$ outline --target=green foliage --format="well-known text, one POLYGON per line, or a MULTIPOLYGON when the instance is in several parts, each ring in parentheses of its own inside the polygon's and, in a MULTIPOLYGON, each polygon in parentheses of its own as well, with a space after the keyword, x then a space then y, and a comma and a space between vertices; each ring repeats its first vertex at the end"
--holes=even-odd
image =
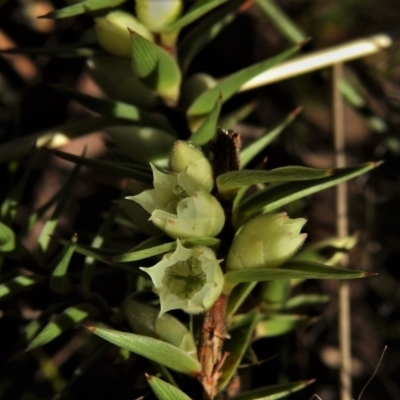
MULTIPOLYGON (((266 169, 244 169, 262 157, 265 148, 293 123, 300 110, 296 109, 269 131, 242 149, 228 141, 235 136, 217 126, 231 128, 250 114, 256 106, 251 103, 227 113, 224 106, 249 80, 286 60, 299 50, 299 44, 268 59, 246 67, 220 80, 203 73, 187 74, 191 62, 241 11, 244 0, 198 0, 181 14, 180 6, 165 26, 151 29, 151 15, 145 15, 147 8, 137 9, 135 17, 119 7, 125 0, 87 0, 52 12, 42 17, 60 19, 85 14, 95 19, 98 43, 113 54, 103 55, 98 47, 86 49, 77 43, 52 49, 18 49, 23 53, 87 58, 87 70, 106 96, 96 97, 57 84, 52 88, 98 115, 17 139, 0 147, 0 162, 18 161, 32 150, 19 178, 6 194, 0 210, 0 265, 7 266, 0 287, 0 301, 18 299, 22 291, 48 289, 52 296, 38 317, 24 325, 23 347, 37 358, 42 370, 55 387, 53 397, 69 393, 76 381, 107 354, 109 362, 116 347, 120 358, 127 359, 134 353, 150 361, 143 369, 150 387, 159 399, 191 399, 182 389, 192 379, 198 379, 211 397, 220 394, 234 400, 280 399, 307 386, 312 381, 300 381, 269 386, 228 397, 228 390, 246 356, 251 355, 253 341, 283 335, 315 323, 318 318, 295 312, 297 308, 325 304, 330 298, 324 294, 293 294, 291 289, 307 279, 351 279, 367 277, 374 273, 340 267, 342 258, 355 246, 356 238, 334 238, 306 245, 298 254, 293 255, 306 237, 299 233, 305 222, 304 218, 288 219, 287 224, 297 228, 282 231, 282 242, 269 252, 281 262, 273 265, 269 257, 256 268, 248 265, 236 270, 230 265, 229 250, 239 241, 235 255, 254 253, 256 259, 279 235, 265 227, 271 212, 285 211, 288 205, 295 205, 300 214, 303 210, 297 200, 368 173, 380 164, 374 162, 338 169, 319 169, 300 165, 266 169), (110 159, 93 159, 52 149, 50 154, 76 165, 59 191, 21 223, 16 217, 36 162, 37 147, 58 147, 74 138, 100 129, 108 130, 110 159), (120 193, 95 229, 61 238, 58 232, 72 192, 80 177, 82 167, 113 176, 120 193), (77 330, 83 338, 76 351, 81 360, 66 383, 44 351, 51 342, 56 348, 64 337, 72 337, 77 330), (123 50, 112 51, 115 39, 100 29, 110 15, 117 16, 128 17, 119 24, 115 38, 123 50), (239 236, 257 221, 263 222, 254 232, 268 234, 264 242, 252 236, 244 248, 239 236), (125 284, 123 292, 111 297, 108 276, 122 276, 125 284), (28 250, 23 244, 24 235, 34 232, 38 225, 37 244, 28 250), (190 312, 208 309, 207 314, 183 316, 181 312, 160 314, 160 307, 163 312, 178 308, 190 312), (143 32, 126 25, 128 20, 137 21, 136 17, 144 24, 143 32), (208 376, 210 342, 214 359, 212 374, 208 376), (207 326, 208 318, 217 312, 217 317, 207 326), (222 325, 217 330, 212 324, 219 319, 222 325), (161 293, 165 286, 169 291, 167 298, 161 293), (208 284, 215 293, 204 290, 208 284), (184 27, 185 36, 177 38, 184 27), (212 339, 204 340, 205 331, 212 339), (46 219, 40 228, 37 222, 46 219), (175 256, 173 265, 167 264, 175 256)), ((286 37, 303 39, 301 33, 291 30, 283 16, 267 1, 258 0, 258 5, 268 14, 276 14, 276 25, 287 31, 286 37)))

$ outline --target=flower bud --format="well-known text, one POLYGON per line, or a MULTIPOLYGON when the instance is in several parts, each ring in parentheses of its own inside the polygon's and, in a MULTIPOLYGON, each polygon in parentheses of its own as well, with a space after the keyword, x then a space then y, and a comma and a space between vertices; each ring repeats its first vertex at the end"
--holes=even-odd
POLYGON ((150 30, 154 32, 161 32, 179 17, 183 8, 183 0, 160 0, 156 1, 152 0, 136 0, 136 14, 139 20, 150 30))
POLYGON ((191 314, 195 314, 203 312, 211 307, 218 298, 221 293, 224 281, 223 274, 219 264, 223 260, 217 260, 212 250, 206 247, 197 246, 187 250, 177 239, 177 247, 175 252, 166 254, 161 261, 152 267, 148 268, 139 268, 149 274, 154 285, 154 291, 159 295, 161 308, 159 316, 161 316, 168 311, 175 309, 181 309, 186 312, 191 314))
POLYGON ((127 199, 132 200, 138 203, 147 211, 151 214, 150 220, 172 238, 183 238, 212 237, 217 235, 221 231, 225 221, 224 213, 220 204, 212 195, 198 187, 196 184, 190 181, 185 170, 175 175, 169 174, 164 174, 151 165, 153 171, 154 181, 154 189, 145 191, 138 195, 127 197, 127 199))
POLYGON ((127 58, 131 58, 132 48, 130 35, 128 28, 133 31, 144 37, 148 40, 153 42, 154 40, 153 34, 132 15, 120 10, 114 10, 104 16, 95 18, 95 30, 98 41, 101 46, 110 53, 117 56, 127 58))
POLYGON ((213 171, 212 167, 208 159, 204 155, 201 149, 191 143, 183 141, 176 141, 173 147, 169 160, 171 172, 179 173, 185 170, 189 180, 205 191, 210 192, 214 186, 213 171))
POLYGON ((285 213, 270 215, 264 215, 253 219, 247 222, 240 230, 234 239, 227 258, 227 269, 231 271, 246 268, 276 268, 282 264, 292 256, 299 248, 303 243, 307 235, 299 233, 306 222, 304 218, 290 219, 285 213))

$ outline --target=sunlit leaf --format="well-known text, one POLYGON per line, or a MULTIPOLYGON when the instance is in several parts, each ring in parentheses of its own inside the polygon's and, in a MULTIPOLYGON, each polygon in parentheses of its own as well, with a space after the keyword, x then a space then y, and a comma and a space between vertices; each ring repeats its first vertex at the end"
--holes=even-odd
POLYGON ((45 277, 35 274, 30 275, 18 276, 10 280, 0 284, 0 300, 2 300, 9 296, 13 295, 36 284, 44 281, 45 277))
POLYGON ((154 376, 147 376, 146 377, 149 384, 156 396, 160 400, 192 400, 186 394, 176 387, 154 376))
POLYGON ((349 180, 365 173, 377 167, 381 163, 371 162, 369 163, 338 169, 332 170, 332 174, 326 178, 308 181, 286 182, 269 187, 262 191, 257 193, 243 201, 236 209, 234 217, 235 223, 239 222, 261 211, 265 213, 275 210, 293 201, 336 185, 342 182, 349 180))
POLYGON ((189 108, 187 114, 191 117, 200 116, 209 113, 212 109, 218 97, 222 94, 222 102, 225 102, 233 96, 239 89, 242 85, 257 75, 287 59, 298 51, 299 47, 296 46, 276 56, 236 72, 220 81, 216 86, 202 93, 193 103, 189 108))
POLYGON ((0 223, 0 253, 4 253, 13 251, 16 247, 16 238, 14 233, 12 229, 6 225, 1 222, 0 223))
POLYGON ((236 372, 239 365, 251 341, 256 321, 258 317, 258 313, 254 311, 245 317, 245 321, 240 325, 229 331, 229 339, 225 340, 224 345, 224 352, 228 353, 227 358, 222 368, 222 374, 219 383, 219 389, 221 390, 226 387, 236 372))
POLYGON ((218 98, 216 101, 214 106, 209 114, 208 114, 203 123, 193 135, 191 136, 190 141, 197 145, 201 146, 206 144, 216 136, 218 124, 218 120, 220 113, 221 109, 221 105, 222 99, 218 98))
POLYGON ((134 353, 142 356, 150 360, 165 366, 175 371, 187 374, 194 376, 199 374, 201 370, 201 366, 197 360, 180 349, 170 344, 160 340, 140 335, 92 326, 87 328, 100 337, 119 347, 125 348, 134 353))
POLYGON ((92 12, 103 9, 115 7, 125 2, 127 0, 86 0, 86 1, 78 3, 56 10, 44 15, 38 18, 48 18, 59 19, 72 17, 78 15, 92 12))
POLYGON ((177 31, 188 25, 216 7, 224 3, 229 0, 197 0, 189 9, 186 13, 174 22, 163 29, 163 32, 172 32, 177 31))
POLYGON ((375 274, 372 273, 344 268, 333 267, 322 264, 302 261, 294 261, 283 264, 282 267, 273 269, 263 268, 250 268, 228 272, 225 276, 225 281, 232 283, 263 281, 282 279, 291 279, 295 278, 312 279, 353 279, 371 276, 375 274))
POLYGON ((243 149, 240 153, 240 162, 243 169, 254 157, 255 157, 282 132, 296 117, 301 109, 297 109, 291 113, 282 121, 276 126, 267 133, 251 143, 251 144, 243 149))
POLYGON ((281 384, 273 385, 257 389, 251 391, 245 392, 236 396, 232 397, 232 400, 276 400, 280 399, 285 398, 291 394, 296 392, 304 388, 316 380, 310 380, 308 381, 300 381, 292 382, 281 384))
POLYGON ((151 42, 135 32, 131 31, 132 57, 132 66, 135 73, 145 85, 152 89, 165 100, 173 102, 177 101, 182 77, 179 67, 174 58, 159 46, 151 42))
MULTIPOLYGON (((147 249, 137 251, 129 252, 113 257, 111 261, 120 262, 124 262, 135 261, 161 254, 173 251, 176 249, 176 241, 175 241, 147 249)), ((194 239, 185 239, 181 240, 182 245, 187 247, 196 246, 206 246, 210 247, 214 246, 219 243, 219 239, 215 238, 198 238, 194 239)))

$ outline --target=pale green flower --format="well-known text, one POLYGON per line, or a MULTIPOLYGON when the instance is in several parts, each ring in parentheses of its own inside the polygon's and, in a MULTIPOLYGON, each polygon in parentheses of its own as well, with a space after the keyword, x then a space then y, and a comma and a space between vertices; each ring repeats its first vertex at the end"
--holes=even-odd
POLYGON ((132 200, 140 204, 145 210, 151 214, 150 220, 167 234, 174 238, 214 237, 221 231, 225 220, 223 209, 214 196, 200 188, 188 178, 186 170, 176 174, 164 174, 151 165, 153 171, 154 181, 154 189, 145 191, 138 195, 126 197, 127 199, 132 200))
POLYGON ((224 280, 222 271, 219 264, 222 260, 217 260, 212 250, 206 247, 197 246, 189 249, 184 247, 177 239, 177 247, 175 252, 166 254, 161 261, 152 267, 148 268, 139 268, 149 274, 154 285, 154 291, 159 295, 161 308, 159 316, 173 309, 181 309, 186 312, 191 314, 195 314, 203 312, 211 307, 218 298, 222 291, 224 280))
POLYGON ((306 222, 304 218, 290 219, 285 212, 280 214, 264 215, 253 219, 244 224, 234 239, 227 258, 227 269, 231 271, 247 268, 277 268, 291 257, 300 247, 303 243, 307 235, 299 233, 306 222))

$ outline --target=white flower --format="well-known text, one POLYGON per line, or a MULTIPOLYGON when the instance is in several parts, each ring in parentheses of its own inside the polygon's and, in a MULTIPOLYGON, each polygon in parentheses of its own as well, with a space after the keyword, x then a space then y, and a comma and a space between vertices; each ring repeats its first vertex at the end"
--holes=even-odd
POLYGON ((211 307, 218 298, 222 291, 224 280, 222 271, 219 264, 222 260, 217 260, 212 250, 206 247, 197 246, 187 250, 177 239, 177 247, 174 253, 169 253, 165 255, 161 261, 154 266, 149 268, 139 268, 149 274, 154 285, 154 291, 159 295, 161 307, 159 317, 170 310, 177 309, 181 309, 188 313, 195 314, 203 312, 211 307))
POLYGON ((189 179, 186 170, 176 174, 164 174, 151 165, 153 171, 154 181, 154 189, 145 191, 138 195, 126 197, 127 199, 132 200, 138 203, 147 211, 151 214, 150 220, 167 234, 173 238, 215 237, 221 230, 224 224, 225 219, 223 210, 219 202, 211 194, 199 187, 189 179))
POLYGON ((277 268, 291 257, 300 247, 303 243, 307 235, 299 233, 306 222, 304 218, 290 219, 285 212, 280 214, 264 215, 253 219, 245 223, 234 239, 227 258, 227 269, 231 271, 246 268, 277 268))

